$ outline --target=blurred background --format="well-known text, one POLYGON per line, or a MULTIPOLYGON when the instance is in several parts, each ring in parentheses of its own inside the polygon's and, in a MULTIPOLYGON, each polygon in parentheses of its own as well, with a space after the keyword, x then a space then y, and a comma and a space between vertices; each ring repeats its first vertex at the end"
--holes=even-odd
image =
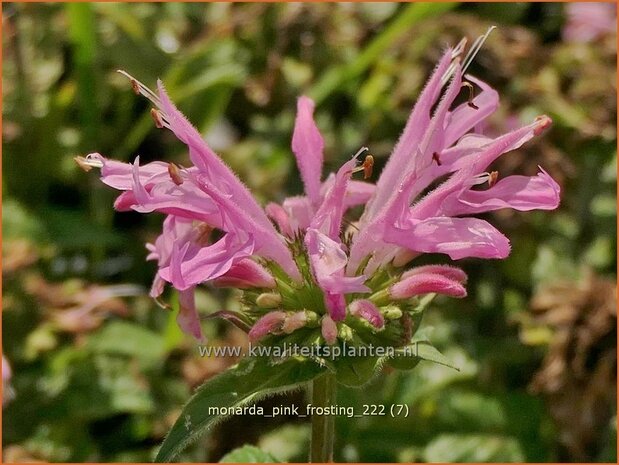
MULTIPOLYGON (((555 122, 549 133, 495 163, 501 174, 536 174, 538 163, 562 184, 562 205, 554 212, 497 211, 489 219, 512 240, 513 254, 505 261, 464 260, 461 264, 470 276, 468 299, 437 300, 424 322, 432 341, 461 371, 422 362, 413 372, 394 372, 359 390, 339 390, 339 405, 406 403, 411 409, 410 418, 337 418, 336 460, 369 462, 426 461, 599 461, 616 462, 616 12, 614 4, 376 4, 116 4, 3 4, 2 236, 3 461, 149 461, 194 388, 236 360, 199 357, 195 343, 177 329, 174 311, 164 311, 145 295, 155 271, 143 245, 159 234, 162 216, 113 212, 114 192, 76 167, 72 157, 95 151, 120 160, 189 162, 184 147, 168 131, 155 130, 146 100, 136 96, 117 69, 124 69, 151 87, 161 77, 180 108, 263 202, 302 191, 290 145, 297 96, 305 92, 317 100, 316 120, 326 139, 326 173, 336 168, 362 145, 370 146, 378 173, 403 127, 411 107, 444 47, 465 36, 474 39, 493 24, 498 26, 471 67, 471 73, 493 85, 501 94, 501 107, 484 130, 496 135, 547 113, 555 122)), ((236 417, 221 423, 180 457, 184 461, 217 461, 242 444, 254 444, 281 461, 306 461, 309 438, 309 423, 297 418, 236 417)), ((233 294, 204 287, 198 294, 198 307, 204 314, 236 305, 233 294)), ((203 325, 213 345, 246 344, 244 334, 222 321, 203 325)), ((264 404, 305 403, 304 392, 270 398, 264 404)))

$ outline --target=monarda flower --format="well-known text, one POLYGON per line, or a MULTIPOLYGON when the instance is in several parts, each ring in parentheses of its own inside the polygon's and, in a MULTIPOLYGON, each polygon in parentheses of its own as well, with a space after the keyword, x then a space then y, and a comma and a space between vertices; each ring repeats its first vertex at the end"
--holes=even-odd
POLYGON ((192 166, 183 167, 161 161, 141 165, 138 157, 132 164, 110 160, 95 152, 77 161, 85 168, 100 167, 102 182, 122 192, 115 203, 116 210, 164 213, 163 232, 154 243, 146 246, 159 267, 150 292, 158 298, 168 284, 180 293, 179 327, 199 340, 203 338, 199 315, 194 302, 195 287, 206 283, 243 289, 243 312, 218 312, 248 331, 251 341, 269 345, 294 344, 326 346, 340 344, 400 347, 410 344, 426 295, 439 294, 460 298, 466 296, 466 274, 459 268, 441 264, 412 267, 408 265, 424 253, 446 254, 452 261, 467 258, 503 259, 511 252, 508 238, 477 214, 504 208, 526 211, 555 209, 559 203, 559 186, 541 167, 537 176, 500 176, 489 168, 498 157, 519 147, 552 124, 547 116, 539 116, 530 124, 493 139, 475 131, 498 108, 498 93, 485 83, 464 73, 460 62, 461 46, 446 50, 415 105, 402 134, 375 184, 369 182, 374 159, 363 148, 336 172, 322 177, 324 141, 313 119, 314 103, 309 97, 299 97, 291 146, 304 184, 304 195, 291 197, 278 204, 270 203, 263 209, 240 180, 214 152, 169 99, 160 81, 156 93, 129 76, 135 90, 152 101, 155 125, 172 131, 188 148, 192 166), (364 210, 358 219, 346 217, 349 208, 364 205, 364 210), (462 104, 453 104, 461 93, 469 97, 462 104))

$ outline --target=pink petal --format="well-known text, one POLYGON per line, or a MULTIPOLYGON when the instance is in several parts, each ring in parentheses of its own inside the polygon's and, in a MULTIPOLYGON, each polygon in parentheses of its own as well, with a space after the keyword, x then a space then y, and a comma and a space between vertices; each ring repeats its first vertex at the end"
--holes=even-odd
POLYGON ((331 293, 344 293, 367 292, 370 290, 362 283, 366 280, 364 276, 348 277, 344 276, 344 271, 347 261, 346 253, 342 250, 341 245, 324 234, 314 229, 308 229, 305 238, 305 244, 308 252, 313 273, 320 287, 325 291, 331 293))
POLYGON ((228 272, 233 265, 242 259, 251 256, 254 250, 254 243, 252 238, 242 238, 229 232, 221 239, 211 246, 199 247, 188 242, 181 246, 175 242, 169 266, 161 268, 159 272, 162 278, 173 284, 175 288, 182 290, 219 277, 228 272))
POLYGON ((560 186, 542 169, 537 176, 530 177, 524 176, 510 176, 501 180, 494 186, 485 190, 467 190, 458 196, 445 210, 446 214, 451 215, 475 214, 505 208, 511 208, 521 211, 528 211, 536 209, 545 210, 552 210, 558 207, 560 200, 560 186))
POLYGON ((345 196, 345 204, 346 208, 354 207, 354 206, 366 204, 375 192, 376 186, 368 182, 352 180, 353 181, 349 181, 345 196))
POLYGON ((276 284, 274 279, 270 273, 262 266, 250 259, 246 258, 240 260, 231 266, 229 270, 220 277, 215 279, 214 284, 219 287, 233 287, 241 289, 254 288, 275 288, 276 284))
POLYGON ((267 228, 251 218, 246 213, 237 203, 235 197, 225 195, 213 186, 198 177, 194 180, 204 192, 218 205, 223 222, 220 229, 243 235, 251 234, 255 242, 255 250, 256 254, 273 260, 279 264, 289 276, 296 280, 300 280, 301 276, 283 237, 275 229, 269 220, 267 228))
POLYGON ((455 260, 467 257, 490 258, 504 258, 509 255, 510 247, 508 239, 486 221, 474 218, 433 217, 423 220, 412 220, 406 226, 390 228, 385 235, 386 240, 415 251, 430 253, 445 253, 455 260))
POLYGON ((305 191, 313 204, 317 205, 320 201, 320 182, 323 159, 323 150, 324 144, 323 139, 313 119, 314 103, 310 98, 303 96, 298 99, 297 108, 297 115, 292 140, 292 149, 296 157, 298 167, 305 186, 305 191))
MULTIPOLYGON (((91 153, 86 158, 97 158, 103 165, 101 169, 101 180, 107 185, 119 190, 131 190, 133 186, 133 168, 132 164, 108 159, 97 153, 91 153)), ((150 185, 168 177, 168 163, 155 161, 142 166, 140 172, 140 183, 144 185, 150 185)))
POLYGON ((303 231, 308 228, 316 211, 308 197, 300 196, 293 197, 290 197, 285 199, 282 205, 288 215, 290 227, 292 231, 303 231))
POLYGON ((349 180, 353 170, 356 165, 356 159, 352 159, 343 165, 336 174, 334 183, 325 196, 318 210, 314 216, 310 224, 310 228, 317 230, 332 239, 339 239, 342 220, 345 208, 345 197, 349 180))
POLYGON ((468 279, 466 273, 458 267, 447 265, 426 265, 413 268, 407 271, 402 275, 401 280, 402 281, 411 276, 422 274, 428 274, 439 275, 456 282, 462 283, 466 283, 467 279, 468 279))
POLYGON ((540 117, 535 121, 528 125, 499 137, 485 147, 479 152, 464 156, 455 161, 452 166, 452 170, 457 170, 475 163, 479 173, 486 170, 488 166, 502 154, 515 150, 531 139, 551 123, 549 117, 540 117))
POLYGON ((452 62, 452 49, 447 49, 418 99, 410 115, 404 130, 393 151, 376 184, 376 195, 369 203, 364 214, 368 219, 374 216, 379 209, 386 203, 394 186, 398 185, 405 167, 409 159, 414 156, 416 148, 418 147, 425 132, 430 123, 431 111, 437 100, 443 87, 441 82, 444 74, 452 62))
POLYGON ((179 292, 179 313, 177 317, 177 322, 179 326, 185 333, 190 335, 203 344, 205 340, 201 327, 199 316, 195 306, 195 297, 194 288, 189 288, 179 292))
POLYGON ((234 173, 211 149, 198 132, 170 100, 161 81, 158 81, 158 90, 161 103, 161 109, 170 126, 170 128, 177 138, 188 146, 190 158, 194 164, 207 178, 219 190, 234 197, 236 201, 253 219, 264 227, 272 227, 267 217, 248 189, 238 178, 234 173))

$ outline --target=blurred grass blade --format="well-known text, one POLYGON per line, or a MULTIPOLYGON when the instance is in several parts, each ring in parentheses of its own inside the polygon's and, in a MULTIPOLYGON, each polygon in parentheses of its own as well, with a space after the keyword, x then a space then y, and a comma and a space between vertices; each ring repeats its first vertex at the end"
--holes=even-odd
POLYGON ((95 141, 99 125, 98 116, 97 93, 95 63, 96 45, 96 27, 93 6, 88 3, 70 3, 66 5, 69 22, 69 34, 72 44, 72 58, 76 74, 78 90, 78 101, 81 126, 85 134, 84 140, 91 142, 95 141))
POLYGON ((356 78, 367 69, 402 35, 414 25, 420 21, 443 13, 455 7, 458 3, 427 3, 415 3, 407 5, 385 29, 350 63, 333 68, 327 72, 319 82, 310 90, 309 94, 317 104, 321 102, 348 80, 356 78))
POLYGON ((155 459, 158 462, 170 462, 184 449, 216 421, 221 418, 215 414, 219 409, 239 407, 253 403, 266 395, 296 388, 312 380, 326 369, 311 361, 301 361, 292 358, 276 366, 267 358, 253 358, 247 357, 237 365, 210 379, 200 387, 185 406, 181 414, 165 439, 155 459))
MULTIPOLYGON (((77 85, 78 109, 83 136, 81 139, 80 150, 85 153, 97 146, 99 141, 100 114, 97 87, 96 52, 97 48, 96 25, 95 14, 91 3, 70 3, 65 6, 69 22, 69 34, 72 44, 72 58, 75 69, 77 85)), ((112 210, 109 206, 109 196, 103 192, 103 187, 96 183, 91 187, 89 199, 90 216, 97 225, 105 227, 110 225, 112 220, 112 210)), ((91 257, 94 263, 100 262, 106 254, 106 246, 93 241, 91 247, 91 257)))

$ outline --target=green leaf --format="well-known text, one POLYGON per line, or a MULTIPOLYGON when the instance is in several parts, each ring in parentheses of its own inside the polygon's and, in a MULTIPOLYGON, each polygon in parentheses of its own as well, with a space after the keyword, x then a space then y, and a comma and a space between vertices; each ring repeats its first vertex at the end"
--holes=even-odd
POLYGON ((389 360, 388 363, 395 368, 400 369, 411 369, 415 367, 419 360, 423 360, 428 361, 449 367, 459 371, 459 368, 454 365, 451 361, 442 354, 428 341, 424 340, 414 341, 412 343, 405 347, 396 351, 396 357, 389 360))
POLYGON ((232 451, 224 456, 220 461, 220 463, 280 463, 280 461, 270 454, 252 445, 245 445, 232 451))
POLYGON ((210 379, 200 387, 185 406, 180 416, 165 439, 155 459, 158 462, 170 462, 186 447, 196 439, 220 417, 217 413, 222 409, 240 407, 253 403, 268 394, 289 390, 300 386, 316 377, 326 369, 309 360, 290 359, 280 364, 276 365, 266 358, 247 357, 237 365, 210 379))

